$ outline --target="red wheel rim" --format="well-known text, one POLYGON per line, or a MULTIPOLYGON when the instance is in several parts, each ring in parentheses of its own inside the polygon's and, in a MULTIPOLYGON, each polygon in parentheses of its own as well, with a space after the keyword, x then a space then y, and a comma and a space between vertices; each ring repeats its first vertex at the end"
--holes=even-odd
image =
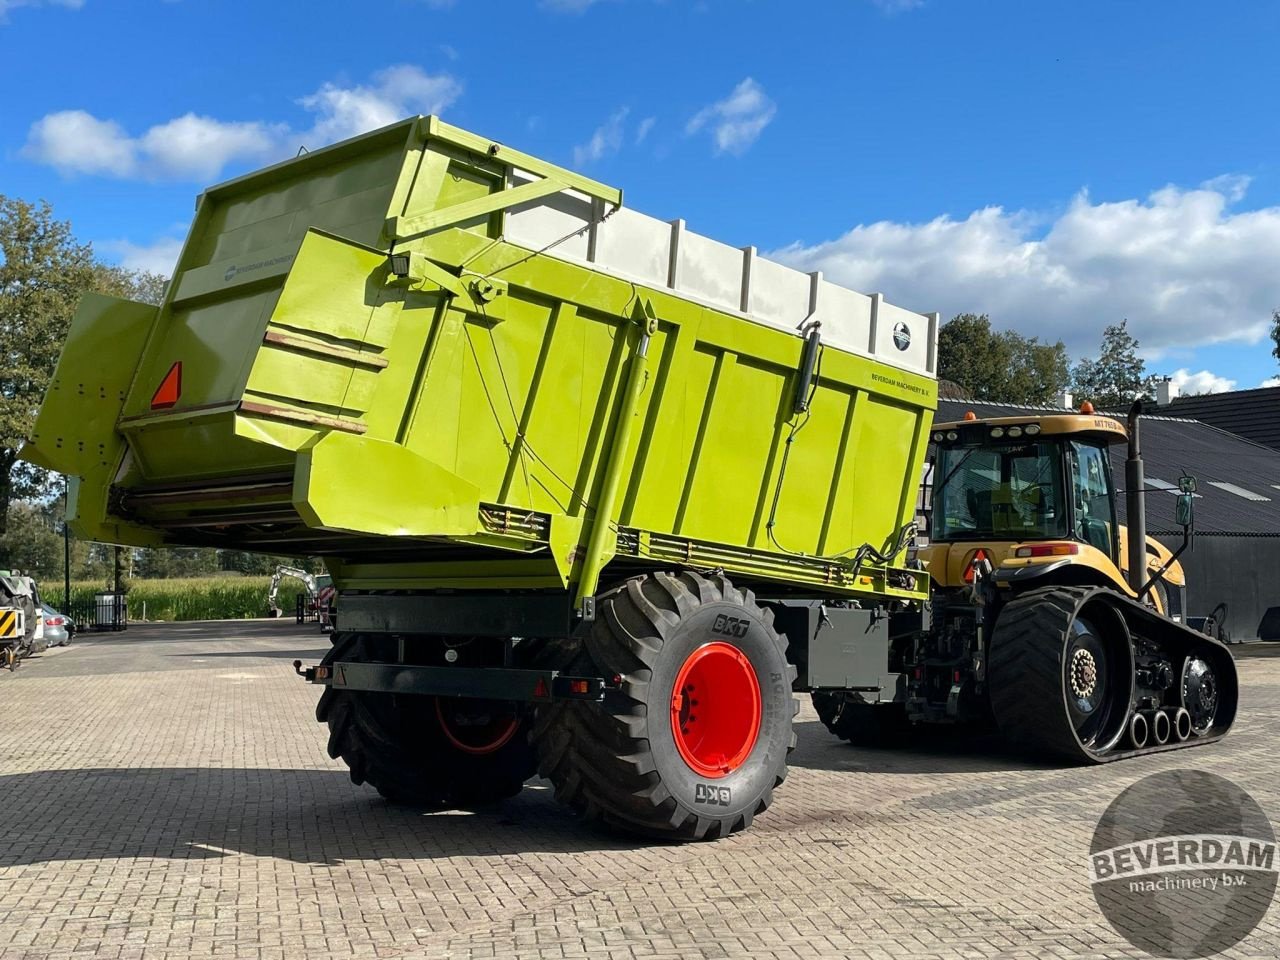
POLYGON ((676 747, 687 765, 698 774, 712 778, 724 777, 738 768, 752 751, 758 738, 761 721, 761 693, 755 671, 747 657, 737 648, 725 642, 711 642, 693 651, 683 664, 676 679, 671 702, 671 724, 676 747))
POLYGON ((516 715, 507 716, 504 706, 487 701, 465 700, 454 698, 460 707, 464 705, 470 710, 444 710, 444 698, 435 697, 435 709, 440 727, 446 738, 456 749, 469 754, 483 755, 495 752, 512 739, 520 725, 520 718, 516 715), (464 724, 458 722, 459 713, 482 718, 487 712, 489 720, 479 719, 476 723, 464 724))

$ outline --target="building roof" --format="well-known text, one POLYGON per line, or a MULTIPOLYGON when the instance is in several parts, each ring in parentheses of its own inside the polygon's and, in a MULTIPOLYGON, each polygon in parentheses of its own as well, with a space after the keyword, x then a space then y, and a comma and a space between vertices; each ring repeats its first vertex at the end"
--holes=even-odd
POLYGON ((1160 410, 1171 416, 1197 419, 1269 447, 1280 449, 1280 386, 1176 398, 1160 410))
MULTIPOLYGON (((1195 514, 1196 534, 1207 535, 1280 536, 1280 451, 1196 420, 1157 415, 1141 417, 1142 448, 1147 485, 1146 506, 1148 534, 1177 536, 1182 532, 1173 515, 1179 477, 1186 472, 1198 480, 1195 514), (1246 494, 1265 499, 1251 499, 1246 494)), ((1013 416, 1037 413, 1061 414, 1061 408, 1033 407, 977 401, 939 401, 937 421, 961 420, 969 409, 980 417, 1013 416)), ((1124 491, 1125 445, 1111 447, 1111 464, 1116 491, 1124 491)), ((1125 514, 1124 496, 1117 496, 1117 506, 1122 522, 1125 514)), ((1105 414, 1123 420, 1123 415, 1105 414)))

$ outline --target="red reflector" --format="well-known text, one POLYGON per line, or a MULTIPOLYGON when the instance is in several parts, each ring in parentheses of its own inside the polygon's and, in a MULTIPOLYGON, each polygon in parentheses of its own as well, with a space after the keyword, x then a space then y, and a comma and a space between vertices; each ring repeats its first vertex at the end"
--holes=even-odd
POLYGON ((536 683, 534 691, 534 697, 538 699, 544 699, 549 698, 550 692, 545 679, 540 676, 536 683))
POLYGON ((177 361, 172 365, 154 394, 151 403, 151 409, 163 409, 173 407, 177 402, 181 394, 182 368, 182 361, 177 361))
POLYGON ((572 680, 570 683, 570 689, 573 694, 584 695, 588 694, 589 690, 589 684, 587 680, 572 680))
POLYGON ((961 682, 961 671, 957 669, 953 674, 953 683, 958 684, 961 682))
POLYGON ((981 563, 987 560, 987 554, 983 548, 979 548, 975 552, 963 575, 964 582, 971 584, 974 582, 976 569, 981 563))
POLYGON ((918 681, 923 678, 922 677, 923 672, 921 667, 916 667, 914 671, 914 679, 918 681))

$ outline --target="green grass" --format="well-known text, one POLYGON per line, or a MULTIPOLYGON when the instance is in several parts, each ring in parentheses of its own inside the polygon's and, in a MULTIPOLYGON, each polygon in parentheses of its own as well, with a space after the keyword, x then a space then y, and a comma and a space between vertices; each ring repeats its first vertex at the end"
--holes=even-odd
MULTIPOLYGON (((208 577, 143 580, 129 581, 127 594, 130 619, 141 619, 145 611, 146 620, 181 621, 212 619, 238 619, 266 616, 270 576, 213 576, 208 577)), ((94 595, 107 589, 101 581, 73 581, 71 585, 72 603, 78 605, 92 603, 94 595)), ((61 586, 42 590, 43 600, 56 609, 65 610, 61 586)), ((286 583, 281 589, 279 603, 288 613, 293 610, 295 589, 286 583)))

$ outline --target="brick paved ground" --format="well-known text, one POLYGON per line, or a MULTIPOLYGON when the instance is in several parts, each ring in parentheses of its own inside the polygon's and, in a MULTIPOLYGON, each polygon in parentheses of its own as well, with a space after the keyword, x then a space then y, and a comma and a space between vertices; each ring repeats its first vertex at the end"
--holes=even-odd
MULTIPOLYGON (((518 798, 484 812, 428 814, 390 807, 366 788, 355 788, 324 752, 324 730, 311 719, 317 692, 292 675, 293 657, 318 659, 328 642, 311 628, 263 622, 147 627, 49 652, 0 680, 0 958, 249 957, 253 958, 636 957, 1139 957, 1101 919, 1085 879, 1085 856, 1096 819, 1121 789, 1149 772, 1187 766, 1223 774, 1250 791, 1274 820, 1280 820, 1280 657, 1243 659, 1244 719, 1219 747, 1086 770, 1029 765, 988 742, 953 742, 927 750, 877 754, 830 739, 805 704, 791 775, 770 812, 748 833, 712 845, 641 845, 580 827, 535 782, 518 798)), ((1235 953, 1274 957, 1280 949, 1280 913, 1275 909, 1235 953)))

